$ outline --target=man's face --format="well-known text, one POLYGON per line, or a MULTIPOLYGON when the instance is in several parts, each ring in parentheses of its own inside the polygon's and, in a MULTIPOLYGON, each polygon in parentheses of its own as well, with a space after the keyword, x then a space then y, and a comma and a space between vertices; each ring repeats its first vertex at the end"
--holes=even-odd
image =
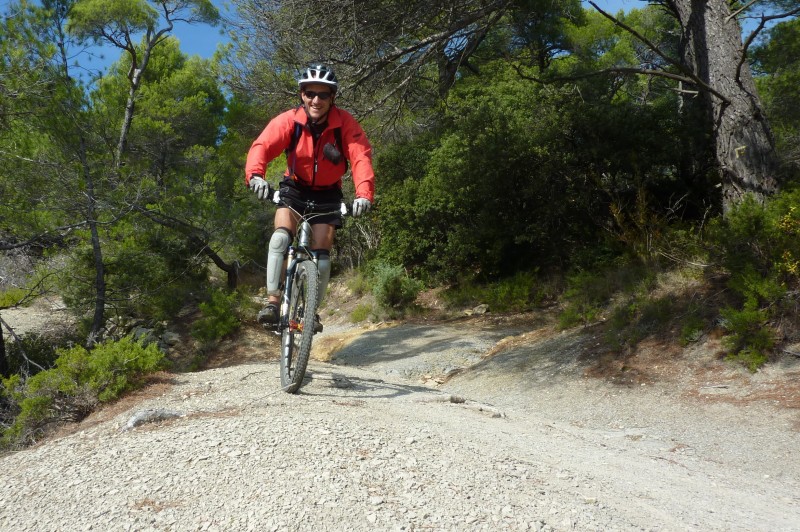
POLYGON ((301 93, 302 100, 309 115, 315 121, 324 117, 329 111, 334 99, 334 96, 330 87, 324 84, 319 84, 315 83, 306 85, 302 88, 301 93))

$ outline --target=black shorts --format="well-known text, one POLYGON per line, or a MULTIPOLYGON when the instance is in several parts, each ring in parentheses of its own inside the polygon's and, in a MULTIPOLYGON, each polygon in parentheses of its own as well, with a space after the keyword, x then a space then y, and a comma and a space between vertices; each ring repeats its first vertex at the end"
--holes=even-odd
MULTIPOLYGON (((280 196, 282 201, 296 210, 301 213, 307 213, 306 202, 313 202, 317 204, 328 206, 331 205, 340 205, 343 197, 342 190, 338 187, 321 190, 312 190, 302 186, 289 178, 284 178, 280 185, 280 196)), ((325 212, 326 214, 314 217, 311 221, 312 225, 321 224, 333 225, 336 229, 342 227, 342 218, 338 207, 334 210, 337 212, 329 212, 333 209, 326 208, 322 209, 315 208, 312 212, 325 212)))

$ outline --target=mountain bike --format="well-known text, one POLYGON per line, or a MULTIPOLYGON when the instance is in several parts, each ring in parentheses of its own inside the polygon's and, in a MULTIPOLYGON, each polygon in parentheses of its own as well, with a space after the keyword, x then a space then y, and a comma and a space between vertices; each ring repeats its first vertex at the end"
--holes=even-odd
POLYGON ((295 393, 301 388, 309 359, 319 298, 318 253, 312 249, 312 231, 311 222, 315 217, 337 213, 345 216, 349 212, 345 203, 335 204, 326 204, 311 202, 298 202, 304 204, 303 213, 282 202, 278 197, 278 201, 270 200, 277 205, 288 208, 298 217, 297 234, 286 253, 287 265, 283 283, 283 289, 277 326, 274 332, 281 336, 280 368, 281 387, 288 393, 295 393))

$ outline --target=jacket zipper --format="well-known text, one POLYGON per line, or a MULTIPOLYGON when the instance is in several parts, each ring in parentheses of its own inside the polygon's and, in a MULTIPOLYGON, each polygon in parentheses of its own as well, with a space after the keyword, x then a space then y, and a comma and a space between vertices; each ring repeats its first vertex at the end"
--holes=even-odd
POLYGON ((315 138, 313 134, 311 134, 312 140, 312 152, 314 156, 314 162, 312 180, 311 187, 313 188, 315 185, 318 168, 319 147, 322 143, 318 141, 320 141, 325 134, 325 133, 329 128, 325 127, 327 128, 321 132, 319 138, 315 138))

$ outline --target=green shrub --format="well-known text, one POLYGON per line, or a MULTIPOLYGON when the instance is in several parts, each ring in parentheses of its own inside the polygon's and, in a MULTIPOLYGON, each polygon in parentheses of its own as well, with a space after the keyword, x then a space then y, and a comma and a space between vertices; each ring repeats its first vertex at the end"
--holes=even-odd
POLYGON ((238 291, 228 292, 221 289, 214 289, 209 296, 209 300, 198 305, 203 316, 192 325, 192 336, 202 342, 211 342, 222 338, 237 330, 241 324, 237 311, 241 303, 241 295, 238 291))
POLYGON ((711 238, 722 264, 730 275, 728 285, 741 301, 740 306, 728 306, 720 311, 726 328, 730 335, 723 341, 730 357, 741 362, 752 371, 767 361, 769 352, 774 346, 773 334, 767 323, 771 317, 776 317, 781 308, 780 302, 789 290, 800 287, 800 189, 787 191, 775 196, 763 204, 748 196, 722 219, 712 226, 711 238))
POLYGON ((582 323, 587 324, 597 320, 614 295, 620 293, 632 293, 636 291, 647 290, 655 277, 655 271, 635 261, 631 264, 623 263, 598 272, 580 271, 567 277, 567 288, 562 297, 566 304, 564 309, 559 317, 559 323, 562 328, 568 328, 582 323))
POLYGON ((372 284, 368 276, 360 271, 356 271, 355 273, 346 283, 349 290, 353 293, 355 297, 360 297, 372 291, 372 284))
POLYGON ((13 422, 2 432, 2 443, 6 446, 31 443, 51 425, 67 421, 78 421, 90 413, 98 402, 109 402, 139 385, 143 376, 162 368, 164 364, 164 357, 154 344, 145 347, 129 336, 118 341, 108 341, 89 351, 79 346, 60 351, 53 367, 24 380, 17 375, 3 381, 3 396, 10 405, 9 409, 17 412, 13 422))
POLYGON ((351 312, 350 317, 351 322, 355 323, 359 323, 364 321, 368 319, 370 315, 374 311, 372 305, 366 304, 360 304, 351 312))
POLYGON ((25 297, 29 295, 28 291, 19 288, 9 287, 0 292, 0 308, 5 308, 12 307, 20 303, 25 297))
POLYGON ((442 294, 450 307, 464 307, 481 303, 487 304, 492 311, 501 312, 517 312, 529 310, 539 305, 544 301, 554 299, 557 288, 552 281, 544 282, 536 271, 522 271, 511 276, 493 282, 483 283, 476 283, 470 280, 463 280, 459 283, 450 287, 442 294))
POLYGON ((634 296, 624 302, 613 307, 606 325, 605 338, 608 343, 621 347, 624 345, 633 346, 640 342, 647 336, 664 330, 672 321, 676 311, 676 302, 672 296, 653 298, 647 293, 634 296))
POLYGON ((410 277, 401 266, 396 266, 385 264, 378 264, 374 270, 374 278, 373 293, 378 304, 385 309, 401 309, 412 304, 423 287, 423 283, 410 277))
POLYGON ((723 319, 723 326, 730 334, 723 339, 723 345, 729 353, 727 358, 743 363, 750 371, 755 371, 768 360, 768 353, 774 346, 773 332, 767 325, 767 311, 756 307, 755 301, 750 301, 741 309, 727 307, 721 310, 721 315, 723 319))
POLYGON ((6 354, 9 364, 10 374, 19 373, 29 375, 34 374, 39 371, 37 367, 48 368, 52 366, 58 356, 57 347, 52 340, 36 333, 29 333, 22 336, 18 341, 10 342, 6 343, 6 354))
POLYGON ((699 341, 705 331, 706 325, 703 319, 691 310, 684 318, 681 326, 680 339, 680 343, 684 347, 692 343, 699 341))
POLYGON ((567 305, 559 317, 559 324, 561 328, 566 328, 581 324, 586 324, 597 320, 602 310, 603 305, 605 305, 614 292, 608 284, 607 279, 602 273, 597 273, 582 271, 567 277, 567 288, 562 296, 567 305))

